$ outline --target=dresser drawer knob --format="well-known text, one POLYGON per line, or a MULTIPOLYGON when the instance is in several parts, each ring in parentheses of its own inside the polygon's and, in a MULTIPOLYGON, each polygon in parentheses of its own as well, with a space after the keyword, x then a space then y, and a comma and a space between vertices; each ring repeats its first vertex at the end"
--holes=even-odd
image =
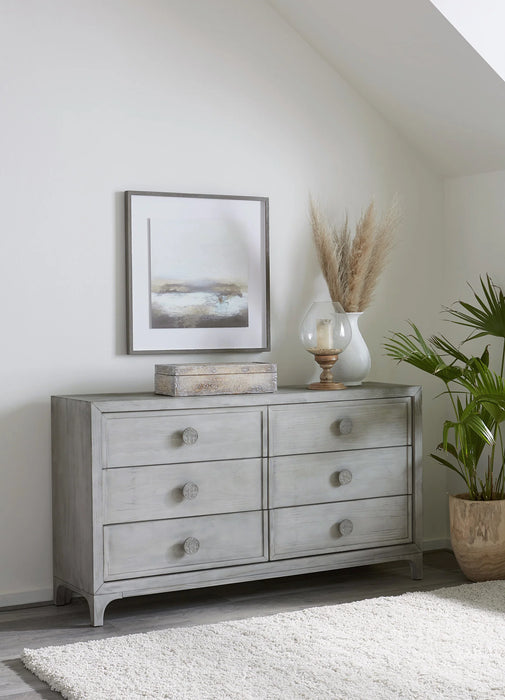
POLYGON ((182 488, 182 494, 185 499, 190 500, 196 498, 199 492, 199 489, 196 483, 191 482, 187 482, 182 488))
POLYGON ((183 547, 185 554, 192 555, 197 553, 200 547, 200 543, 198 539, 194 537, 188 537, 184 542, 183 547))
POLYGON ((198 439, 198 434, 197 430, 191 427, 186 427, 182 432, 182 438, 183 442, 187 445, 192 445, 196 443, 198 439))
POLYGON ((346 416, 337 421, 337 427, 339 435, 347 435, 351 433, 353 428, 353 423, 351 418, 346 416))
POLYGON ((351 483, 352 479, 352 475, 351 471, 347 469, 342 469, 344 470, 339 471, 337 475, 338 484, 343 486, 348 484, 351 483))
POLYGON ((343 519, 338 525, 338 530, 340 534, 340 535, 344 536, 349 535, 352 533, 353 529, 353 525, 352 521, 348 519, 343 519))

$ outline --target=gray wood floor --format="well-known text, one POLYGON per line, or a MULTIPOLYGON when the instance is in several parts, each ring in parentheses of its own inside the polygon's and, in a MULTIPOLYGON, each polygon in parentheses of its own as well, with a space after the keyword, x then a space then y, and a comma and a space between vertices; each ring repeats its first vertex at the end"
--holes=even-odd
POLYGON ((57 608, 51 604, 14 610, 0 610, 0 697, 15 700, 33 700, 37 698, 61 700, 61 695, 53 692, 42 682, 25 669, 19 658, 23 648, 62 644, 180 626, 209 623, 224 620, 265 615, 307 607, 334 604, 385 595, 394 595, 417 590, 429 590, 468 582, 459 570, 452 554, 445 550, 425 554, 424 580, 411 581, 407 563, 386 564, 265 581, 114 601, 107 609, 103 628, 90 628, 87 604, 81 599, 76 599, 69 605, 57 608))

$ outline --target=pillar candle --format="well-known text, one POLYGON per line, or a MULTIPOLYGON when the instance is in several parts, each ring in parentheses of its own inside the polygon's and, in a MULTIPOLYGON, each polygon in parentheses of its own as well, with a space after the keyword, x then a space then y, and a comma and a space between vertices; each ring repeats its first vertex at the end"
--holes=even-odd
POLYGON ((334 344, 333 341, 333 323, 332 319, 318 319, 316 322, 317 348, 324 349, 332 349, 334 344))

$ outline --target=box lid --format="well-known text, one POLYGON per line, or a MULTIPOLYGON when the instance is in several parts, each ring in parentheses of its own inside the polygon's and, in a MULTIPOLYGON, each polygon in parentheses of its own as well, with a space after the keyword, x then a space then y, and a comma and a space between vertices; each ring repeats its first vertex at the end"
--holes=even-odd
POLYGON ((231 362, 229 363, 192 363, 155 365, 155 373, 169 375, 190 375, 194 376, 207 375, 242 374, 271 373, 277 373, 277 368, 276 364, 269 363, 253 362, 246 363, 240 362, 231 362))

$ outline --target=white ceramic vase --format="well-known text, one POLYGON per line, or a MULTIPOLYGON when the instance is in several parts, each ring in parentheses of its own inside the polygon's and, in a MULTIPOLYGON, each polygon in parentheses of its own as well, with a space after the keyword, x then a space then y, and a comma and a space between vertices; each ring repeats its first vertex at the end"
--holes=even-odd
POLYGON ((371 364, 371 359, 370 354, 359 328, 358 321, 363 312, 349 312, 347 314, 352 330, 352 337, 350 342, 346 349, 340 354, 333 371, 335 382, 341 382, 348 386, 353 386, 360 385, 370 372, 371 364))

